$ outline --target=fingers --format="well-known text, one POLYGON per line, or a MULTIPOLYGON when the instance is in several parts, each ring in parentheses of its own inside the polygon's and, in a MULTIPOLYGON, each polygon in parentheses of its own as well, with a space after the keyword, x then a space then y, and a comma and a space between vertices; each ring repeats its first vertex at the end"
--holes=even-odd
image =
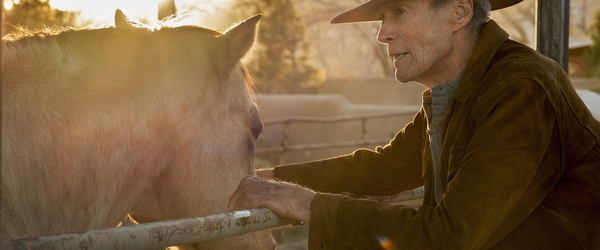
POLYGON ((291 184, 271 181, 266 180, 251 176, 248 176, 243 179, 234 193, 230 197, 228 207, 231 211, 247 209, 259 207, 266 207, 272 210, 279 215, 283 217, 289 217, 306 222, 310 219, 310 205, 316 193, 300 186, 291 184))
POLYGON ((231 196, 230 196, 228 204, 228 208, 231 212, 232 211, 247 209, 244 207, 245 201, 244 202, 245 197, 246 187, 248 184, 249 180, 246 179, 250 177, 245 177, 245 178, 241 180, 237 188, 231 196))
POLYGON ((228 208, 232 211, 240 210, 265 206, 262 201, 263 201, 265 196, 268 197, 269 194, 264 192, 269 189, 267 181, 253 176, 247 176, 241 180, 237 188, 234 192, 229 199, 228 208))

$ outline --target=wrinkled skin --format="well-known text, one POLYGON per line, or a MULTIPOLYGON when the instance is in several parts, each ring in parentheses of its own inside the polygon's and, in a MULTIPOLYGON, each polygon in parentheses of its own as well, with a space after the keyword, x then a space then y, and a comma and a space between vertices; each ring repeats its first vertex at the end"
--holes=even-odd
MULTIPOLYGON (((455 78, 465 66, 474 43, 476 39, 469 33, 465 27, 471 19, 473 10, 472 1, 466 0, 457 0, 440 9, 431 8, 431 1, 398 0, 384 2, 377 10, 382 22, 377 38, 379 42, 388 45, 388 53, 394 60, 397 81, 417 81, 426 87, 431 88, 455 78)), ((229 206, 230 210, 244 209, 262 206, 269 208, 282 216, 289 217, 308 223, 310 219, 310 209, 315 192, 298 185, 261 180, 254 177, 247 177, 242 180, 234 194, 230 197, 229 206)), ((259 171, 258 176, 267 179, 273 179, 273 170, 259 171)))

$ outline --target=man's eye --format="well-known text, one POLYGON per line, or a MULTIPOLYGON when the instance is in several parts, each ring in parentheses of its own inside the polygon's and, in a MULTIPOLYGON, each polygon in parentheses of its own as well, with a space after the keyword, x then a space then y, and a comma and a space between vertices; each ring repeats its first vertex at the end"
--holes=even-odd
POLYGON ((397 13, 395 14, 402 14, 406 12, 403 8, 396 8, 395 12, 397 13))

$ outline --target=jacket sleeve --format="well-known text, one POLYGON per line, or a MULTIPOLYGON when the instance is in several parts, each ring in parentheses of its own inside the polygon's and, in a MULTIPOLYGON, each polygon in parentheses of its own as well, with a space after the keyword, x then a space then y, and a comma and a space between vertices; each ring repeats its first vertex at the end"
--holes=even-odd
POLYGON ((533 204, 524 194, 531 193, 532 183, 549 183, 550 189, 553 184, 542 180, 533 180, 543 159, 547 156, 546 151, 552 136, 555 132, 555 116, 554 111, 540 86, 530 80, 518 80, 501 86, 483 99, 483 104, 475 106, 469 119, 474 127, 472 138, 466 147, 451 153, 450 171, 456 170, 454 176, 449 182, 440 204, 436 207, 422 206, 418 210, 405 206, 351 198, 340 195, 318 193, 312 204, 309 234, 309 249, 427 249, 479 249, 486 242, 500 225, 507 220, 512 220, 515 215, 524 216, 539 204, 533 204))
POLYGON ((358 194, 375 195, 379 196, 396 194, 406 190, 416 188, 423 185, 423 180, 421 176, 421 159, 424 123, 424 114, 422 110, 415 116, 413 121, 400 131, 390 143, 383 147, 378 147, 374 150, 360 149, 350 154, 328 159, 299 164, 293 164, 275 167, 275 179, 293 182, 317 191, 334 193, 345 192, 352 192, 358 194))

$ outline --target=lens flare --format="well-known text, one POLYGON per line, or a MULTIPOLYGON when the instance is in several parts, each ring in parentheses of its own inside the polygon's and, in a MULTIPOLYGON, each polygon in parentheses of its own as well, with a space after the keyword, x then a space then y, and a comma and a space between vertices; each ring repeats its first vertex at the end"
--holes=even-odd
POLYGON ((391 241, 385 236, 381 235, 377 235, 377 238, 382 249, 387 250, 396 250, 396 249, 393 245, 391 241))

